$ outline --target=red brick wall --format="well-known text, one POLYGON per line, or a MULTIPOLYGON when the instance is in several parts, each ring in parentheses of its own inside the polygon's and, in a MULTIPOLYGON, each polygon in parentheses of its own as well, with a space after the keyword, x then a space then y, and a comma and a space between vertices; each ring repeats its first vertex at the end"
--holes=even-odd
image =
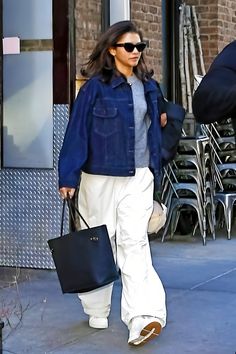
POLYGON ((162 46, 161 17, 161 0, 131 0, 131 19, 138 27, 143 33, 144 39, 149 41, 149 48, 146 49, 146 60, 148 67, 154 69, 154 77, 160 81, 161 79, 162 46))
POLYGON ((219 25, 218 34, 219 41, 218 48, 220 50, 222 50, 225 45, 232 41, 236 39, 236 1, 234 0, 219 0, 218 3, 218 27, 219 25))
POLYGON ((227 44, 236 38, 236 0, 189 0, 185 2, 189 5, 195 5, 199 21, 200 31, 203 50, 204 59, 206 66, 207 70, 215 57, 223 48, 227 44))
POLYGON ((79 79, 81 77, 80 72, 81 65, 86 62, 94 47, 101 33, 101 0, 76 0, 75 16, 76 28, 76 74, 79 79))

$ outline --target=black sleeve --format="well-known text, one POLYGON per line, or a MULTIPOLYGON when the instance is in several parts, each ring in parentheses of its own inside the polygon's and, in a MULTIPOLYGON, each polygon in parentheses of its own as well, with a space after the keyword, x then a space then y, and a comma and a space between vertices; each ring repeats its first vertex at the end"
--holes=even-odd
POLYGON ((194 115, 197 121, 201 123, 210 123, 231 117, 236 111, 236 58, 235 60, 236 52, 236 41, 233 41, 228 45, 216 56, 207 73, 203 78, 199 86, 195 92, 193 98, 192 106, 194 115))
POLYGON ((198 122, 207 124, 227 118, 231 117, 232 113, 236 111, 236 72, 233 71, 227 68, 218 68, 220 69, 215 69, 206 74, 194 94, 192 103, 193 113, 195 117, 198 122))

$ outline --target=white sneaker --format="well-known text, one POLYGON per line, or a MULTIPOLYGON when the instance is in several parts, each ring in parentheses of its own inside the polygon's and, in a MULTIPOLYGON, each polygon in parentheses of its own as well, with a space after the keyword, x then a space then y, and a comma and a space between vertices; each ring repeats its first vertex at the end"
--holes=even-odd
POLYGON ((100 317, 90 316, 89 319, 89 326, 93 328, 100 329, 104 329, 108 328, 108 319, 105 317, 100 317))
POLYGON ((130 328, 128 343, 128 344, 136 346, 142 345, 146 343, 150 340, 156 338, 161 333, 162 327, 157 318, 150 316, 136 316, 138 317, 134 317, 131 321, 130 328))

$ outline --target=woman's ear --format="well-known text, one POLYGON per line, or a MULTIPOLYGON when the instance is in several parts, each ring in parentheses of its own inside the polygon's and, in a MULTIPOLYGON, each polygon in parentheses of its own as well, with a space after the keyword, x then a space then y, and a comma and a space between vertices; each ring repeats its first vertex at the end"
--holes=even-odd
POLYGON ((114 47, 110 47, 108 50, 111 55, 114 56, 116 55, 116 49, 114 47))

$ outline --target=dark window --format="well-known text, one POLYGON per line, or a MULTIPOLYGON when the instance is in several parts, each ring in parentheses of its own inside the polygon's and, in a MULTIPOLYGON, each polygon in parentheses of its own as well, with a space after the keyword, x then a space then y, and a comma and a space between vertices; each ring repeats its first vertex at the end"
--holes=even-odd
POLYGON ((74 19, 74 11, 75 5, 74 0, 53 0, 53 40, 54 44, 53 57, 53 100, 54 104, 63 104, 72 103, 74 99, 75 87, 75 37, 74 30, 75 32, 74 19))
POLYGON ((180 93, 179 72, 178 66, 179 58, 179 8, 181 4, 181 0, 162 0, 162 17, 163 49, 163 53, 162 57, 163 61, 163 90, 167 98, 174 101, 178 102, 180 93))

